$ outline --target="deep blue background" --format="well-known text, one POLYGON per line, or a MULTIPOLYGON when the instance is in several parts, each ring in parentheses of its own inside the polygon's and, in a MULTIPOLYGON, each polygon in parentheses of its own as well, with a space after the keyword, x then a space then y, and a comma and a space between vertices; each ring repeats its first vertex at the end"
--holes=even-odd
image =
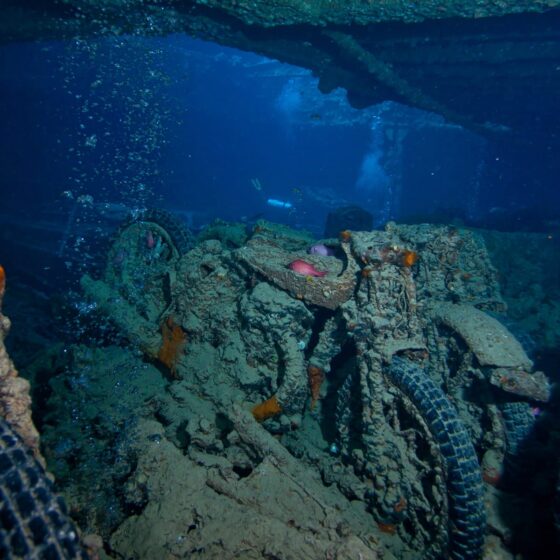
MULTIPOLYGON (((388 176, 400 175, 398 191, 392 193, 389 214, 383 214, 369 193, 356 190, 362 162, 374 147, 371 120, 376 108, 360 112, 338 105, 344 124, 337 124, 329 98, 318 93, 315 80, 308 73, 258 56, 175 35, 164 39, 103 39, 89 45, 68 43, 11 45, 0 47, 0 167, 1 215, 9 211, 12 217, 59 211, 62 218, 71 206, 61 193, 91 194, 97 202, 123 202, 128 206, 147 204, 196 213, 198 226, 216 217, 237 219, 257 214, 321 233, 329 205, 308 194, 308 189, 337 195, 341 202, 360 203, 381 219, 462 220, 467 223, 505 229, 543 229, 543 222, 558 217, 557 164, 546 138, 527 138, 525 142, 488 141, 454 127, 422 126, 408 133, 399 162, 388 162, 388 176), (154 129, 156 149, 148 152, 140 163, 127 160, 126 154, 144 144, 154 129), (297 211, 274 210, 265 204, 268 196, 292 202, 297 211), (144 182, 155 195, 150 197, 137 196, 134 185, 144 182), (84 148, 84 137, 95 134, 98 141, 94 148, 84 148), (258 192, 250 183, 257 177, 264 188, 258 192), (137 111, 133 106, 143 100, 147 103, 137 111), (152 118, 160 119, 155 127, 152 118)), ((397 108, 393 118, 406 124, 407 114, 397 108)), ((388 145, 381 159, 390 158, 392 146, 388 145)))

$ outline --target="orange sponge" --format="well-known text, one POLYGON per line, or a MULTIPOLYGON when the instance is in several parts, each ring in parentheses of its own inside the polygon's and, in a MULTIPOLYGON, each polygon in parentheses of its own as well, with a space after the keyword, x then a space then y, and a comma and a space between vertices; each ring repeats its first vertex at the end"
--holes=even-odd
POLYGON ((174 377, 178 379, 177 368, 177 363, 184 349, 187 339, 186 334, 178 324, 177 326, 170 315, 165 322, 161 324, 162 338, 162 344, 158 353, 158 358, 164 365, 168 367, 174 377))
POLYGON ((321 386, 325 378, 324 373, 322 369, 318 367, 313 365, 309 365, 308 370, 308 380, 311 393, 311 400, 310 409, 313 410, 317 401, 320 397, 320 392, 321 386))
POLYGON ((406 267, 410 267, 414 265, 417 261, 419 257, 417 253, 414 251, 408 250, 404 250, 402 254, 401 261, 402 265, 406 267))
POLYGON ((282 409, 275 395, 261 403, 257 405, 253 408, 252 413, 255 419, 259 422, 261 422, 278 414, 282 411, 282 409))

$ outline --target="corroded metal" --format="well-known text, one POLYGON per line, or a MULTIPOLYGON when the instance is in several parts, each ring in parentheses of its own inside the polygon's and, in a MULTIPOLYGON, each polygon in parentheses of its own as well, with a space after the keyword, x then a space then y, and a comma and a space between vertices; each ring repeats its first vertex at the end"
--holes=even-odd
POLYGON ((435 320, 440 321, 453 330, 460 334, 474 354, 482 366, 508 367, 512 368, 516 367, 530 369, 533 365, 522 346, 506 327, 494 318, 472 306, 446 303, 437 303, 431 311, 435 320))
POLYGON ((521 371, 503 368, 494 369, 489 377, 489 382, 507 392, 534 400, 543 402, 547 402, 550 398, 551 394, 551 389, 550 384, 543 372, 529 373, 525 371, 521 371))
POLYGON ((250 1, 186 0, 171 2, 132 0, 67 0, 62 4, 53 0, 46 2, 2 2, 0 9, 0 42, 73 39, 125 34, 153 36, 183 33, 261 54, 310 69, 319 77, 319 90, 327 93, 338 87, 346 88, 351 105, 362 107, 388 100, 397 101, 441 113, 448 119, 491 135, 513 130, 526 135, 529 128, 540 132, 538 111, 526 111, 527 91, 538 101, 550 120, 554 118, 556 73, 560 44, 556 33, 558 0, 534 0, 493 2, 489 0, 408 2, 404 0, 378 2, 317 0, 306 2, 250 1), (484 103, 473 103, 472 99, 484 99, 484 103), (502 103, 505 94, 509 103, 502 103))
MULTIPOLYGON (((329 424, 335 435, 330 447, 354 469, 352 477, 335 474, 325 465, 324 477, 338 481, 348 494, 366 502, 379 526, 397 534, 406 547, 461 559, 476 558, 485 532, 480 473, 475 454, 491 459, 508 456, 507 445, 526 436, 531 425, 520 435, 514 431, 508 399, 548 399, 548 384, 541 374, 531 372, 532 363, 508 329, 490 315, 505 309, 493 267, 481 236, 468 230, 440 226, 388 224, 384 231, 346 232, 343 241, 328 241, 335 251, 333 256, 308 255, 306 251, 312 242, 308 235, 262 222, 243 246, 235 250, 217 240, 205 240, 179 258, 169 260, 161 271, 170 281, 166 311, 185 332, 186 344, 177 366, 181 387, 204 395, 219 410, 230 410, 232 402, 245 402, 249 408, 273 398, 278 405, 273 416, 260 418, 272 432, 288 436, 307 423, 307 414, 329 424), (287 265, 299 258, 328 273, 321 278, 298 275, 287 265), (310 392, 309 368, 319 368, 325 379, 310 392), (312 412, 307 403, 318 401, 312 412)), ((132 292, 123 287, 118 274, 110 274, 103 281, 82 280, 85 289, 123 330, 123 334, 144 348, 156 345, 158 334, 132 292)), ((131 253, 127 271, 146 264, 146 249, 131 253)), ((156 281, 147 288, 146 298, 161 291, 156 281)), ((143 229, 127 230, 143 239, 143 229)), ((312 463, 324 461, 314 452, 312 463)))
POLYGON ((349 248, 346 243, 341 243, 341 250, 344 255, 344 260, 331 257, 323 257, 295 252, 289 253, 273 241, 259 237, 249 241, 246 246, 239 250, 238 255, 240 259, 269 281, 290 293, 293 296, 307 303, 334 310, 352 297, 356 284, 356 276, 359 268, 355 260, 351 257, 349 248), (326 277, 314 277, 301 275, 289 269, 288 264, 297 259, 303 259, 319 269, 327 272, 326 277))

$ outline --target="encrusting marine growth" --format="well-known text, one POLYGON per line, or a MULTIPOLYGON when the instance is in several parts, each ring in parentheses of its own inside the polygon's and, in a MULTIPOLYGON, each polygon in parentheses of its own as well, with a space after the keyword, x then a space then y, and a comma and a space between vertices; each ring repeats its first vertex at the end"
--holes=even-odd
POLYGON ((310 365, 307 370, 308 376, 309 385, 311 393, 311 397, 310 410, 313 410, 317 401, 320 397, 320 392, 321 386, 325 378, 324 373, 322 369, 314 365, 310 365))
POLYGON ((259 422, 266 420, 282 412, 282 408, 279 403, 277 399, 276 394, 268 399, 261 403, 257 405, 252 409, 252 413, 255 419, 259 422))
POLYGON ((2 301, 5 293, 6 281, 4 268, 0 265, 0 418, 5 419, 18 434, 32 451, 40 463, 44 466, 44 461, 39 448, 39 434, 33 423, 31 416, 31 407, 30 386, 28 381, 20 376, 9 356, 4 344, 4 340, 10 330, 10 320, 2 314, 2 301))
MULTIPOLYGON (((505 440, 508 457, 515 457, 515 446, 532 426, 531 400, 548 401, 549 389, 545 376, 533 371, 533 364, 515 337, 490 313, 504 314, 505 306, 484 241, 478 233, 441 226, 387 224, 383 231, 343 231, 338 239, 318 240, 301 232, 262 221, 245 243, 231 250, 224 226, 189 251, 181 251, 149 277, 152 326, 141 315, 134 297, 125 302, 112 294, 130 293, 129 282, 111 258, 103 281, 81 281, 88 294, 109 316, 116 317, 131 341, 139 341, 148 356, 157 356, 182 382, 171 386, 182 409, 185 397, 201 391, 216 410, 231 418, 230 403, 251 403, 252 413, 227 438, 230 457, 249 472, 252 461, 235 448, 238 437, 250 448, 263 440, 256 457, 267 455, 272 435, 296 453, 311 447, 325 478, 345 487, 367 507, 376 522, 376 533, 385 533, 406 548, 461 560, 479 560, 486 538, 485 492, 479 456, 487 467, 499 467, 505 440), (289 264, 302 262, 328 274, 311 278, 292 269, 289 264), (354 470, 336 472, 331 467, 337 455, 354 470), (480 397, 456 408, 475 384, 480 397), (333 247, 334 255, 309 252, 315 246, 333 247), (451 371, 458 370, 454 383, 447 383, 451 371), (372 481, 377 485, 373 495, 367 491, 372 481), (528 429, 517 430, 519 417, 528 429), (183 353, 188 335, 189 353, 183 353), (267 421, 266 430, 255 424, 267 421)), ((223 450, 223 427, 215 427, 216 444, 210 443, 210 420, 202 427, 195 411, 188 420, 188 445, 193 448, 223 450)), ((145 242, 145 218, 141 227, 125 229, 110 254, 145 242)), ((150 232, 163 223, 164 213, 151 214, 150 232)), ((129 268, 144 262, 141 253, 129 268)), ((214 483, 224 491, 223 480, 214 483)), ((226 492, 236 485, 228 482, 226 492)))
POLYGON ((158 353, 158 360, 162 363, 169 369, 174 378, 178 378, 177 365, 179 359, 184 350, 187 339, 186 334, 180 326, 176 324, 170 315, 161 325, 162 337, 162 344, 158 353))
POLYGON ((408 250, 404 250, 403 252, 401 261, 403 266, 407 267, 411 267, 412 266, 417 262, 418 258, 418 254, 414 251, 408 250))

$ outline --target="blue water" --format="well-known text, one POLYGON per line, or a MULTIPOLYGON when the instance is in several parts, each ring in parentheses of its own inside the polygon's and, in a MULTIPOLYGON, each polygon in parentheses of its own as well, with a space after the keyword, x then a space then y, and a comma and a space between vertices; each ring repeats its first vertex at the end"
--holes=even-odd
POLYGON ((358 111, 349 106, 341 89, 324 96, 317 91, 317 80, 307 71, 255 55, 180 36, 163 39, 115 38, 87 42, 45 43, 3 46, 0 50, 0 76, 2 92, 0 152, 2 204, 7 211, 38 213, 55 209, 68 212, 64 191, 74 196, 91 195, 96 203, 123 203, 128 206, 156 205, 179 211, 195 213, 198 227, 217 217, 233 221, 262 213, 264 217, 321 233, 327 212, 343 204, 358 204, 372 212, 379 226, 389 219, 457 220, 504 229, 544 229, 559 202, 555 168, 546 153, 534 154, 530 138, 525 145, 510 145, 485 139, 432 115, 391 103, 358 111), (268 197, 289 201, 296 209, 288 213, 265 204, 268 197), (384 133, 389 126, 404 133, 404 140, 391 142, 384 133), (256 190, 250 180, 258 179, 263 190, 256 190))

